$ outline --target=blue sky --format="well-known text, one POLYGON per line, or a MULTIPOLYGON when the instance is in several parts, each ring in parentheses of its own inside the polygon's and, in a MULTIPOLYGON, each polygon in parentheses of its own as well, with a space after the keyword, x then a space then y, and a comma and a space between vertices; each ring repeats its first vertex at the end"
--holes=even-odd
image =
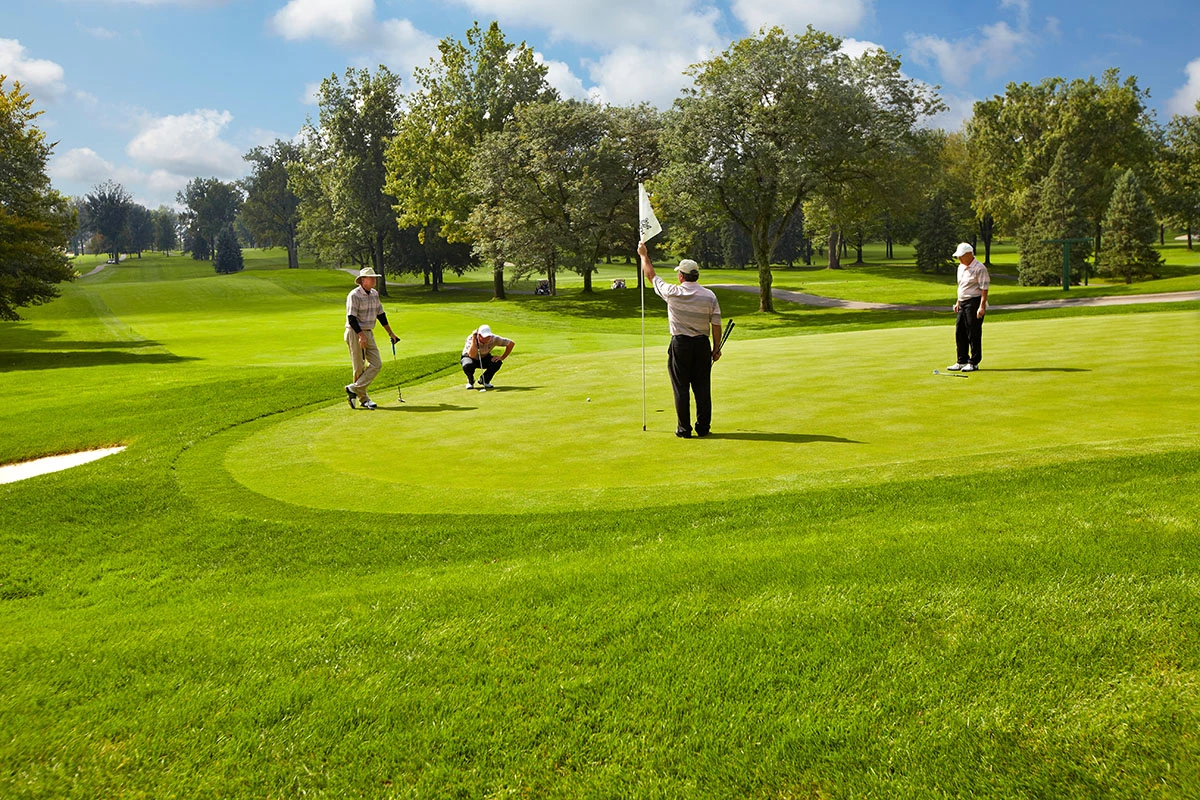
POLYGON ((193 176, 239 179, 247 172, 242 156, 250 147, 293 136, 316 109, 311 95, 321 79, 350 66, 388 65, 411 88, 412 67, 427 64, 442 37, 462 38, 473 20, 498 20, 509 39, 529 43, 550 67, 550 80, 563 94, 621 104, 646 101, 666 109, 687 80, 681 71, 769 23, 799 33, 807 23, 843 37, 849 53, 877 45, 900 55, 907 76, 939 87, 950 110, 934 123, 957 130, 974 101, 1002 93, 1008 82, 1096 76, 1113 66, 1151 92, 1150 105, 1164 123, 1172 113, 1192 113, 1200 94, 1200 4, 1195 0, 961 0, 457 0, 4 0, 0 20, 0 73, 21 81, 44 112, 38 123, 57 144, 49 168, 55 187, 67 194, 83 194, 108 177, 121 182, 143 205, 173 204, 176 192, 193 176))

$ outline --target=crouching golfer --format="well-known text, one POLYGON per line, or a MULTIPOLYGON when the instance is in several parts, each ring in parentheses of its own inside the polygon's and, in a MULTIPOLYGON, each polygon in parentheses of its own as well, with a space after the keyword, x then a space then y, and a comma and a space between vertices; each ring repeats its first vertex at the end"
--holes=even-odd
POLYGON ((701 437, 709 435, 712 417, 710 382, 712 363, 720 359, 721 323, 719 302, 712 291, 698 284, 699 266, 694 260, 683 259, 677 267, 678 285, 670 285, 655 274, 644 242, 639 242, 638 249, 643 275, 653 283, 655 293, 666 301, 671 339, 668 354, 668 369, 673 389, 677 420, 676 437, 690 438, 692 434, 689 388, 696 398, 696 434, 701 437), (708 339, 711 331, 712 345, 708 339))
POLYGON ((354 380, 345 389, 349 406, 354 409, 357 401, 364 409, 374 410, 377 406, 368 396, 367 389, 382 368, 382 356, 374 340, 373 329, 377 319, 387 331, 392 343, 399 341, 390 327, 375 287, 378 277, 371 266, 362 269, 356 279, 357 287, 347 295, 345 339, 351 356, 354 380))
POLYGON ((489 326, 485 324, 468 335, 462 352, 461 365, 467 379, 466 390, 475 388, 475 370, 482 368, 483 373, 480 379, 483 388, 492 389, 491 378, 502 368, 502 363, 511 353, 515 346, 515 341, 494 335, 489 326), (493 349, 498 346, 505 346, 505 352, 497 358, 491 354, 493 349))

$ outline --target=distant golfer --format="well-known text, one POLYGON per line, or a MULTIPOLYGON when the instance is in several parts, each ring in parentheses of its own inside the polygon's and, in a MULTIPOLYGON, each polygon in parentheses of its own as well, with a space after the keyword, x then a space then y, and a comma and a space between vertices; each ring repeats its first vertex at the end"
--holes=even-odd
POLYGON ((655 274, 645 243, 640 241, 638 248, 643 275, 653 283, 655 293, 666 301, 671 339, 668 352, 668 369, 672 384, 677 418, 676 437, 690 438, 692 434, 689 387, 696 401, 696 434, 701 437, 709 435, 712 415, 710 383, 712 363, 720 359, 721 323, 719 302, 712 291, 698 284, 699 266, 694 260, 683 259, 676 268, 679 285, 670 285, 655 274))
POLYGON ((482 388, 492 389, 491 379, 502 368, 502 363, 511 353, 515 346, 515 341, 494 334, 486 323, 468 335, 461 355, 461 366, 467 378, 466 390, 475 388, 475 370, 482 368, 483 372, 480 379, 482 388), (492 355, 493 348, 500 346, 505 348, 503 355, 496 357, 492 355))
POLYGON ((345 389, 349 406, 354 409, 357 401, 364 409, 374 410, 377 406, 368 396, 367 389, 382 368, 382 358, 372 333, 377 319, 387 331, 393 345, 398 339, 389 325, 378 294, 375 288, 378 276, 370 266, 362 269, 356 279, 357 287, 348 294, 346 305, 347 324, 345 330, 345 338, 351 357, 354 380, 345 389))
POLYGON ((985 265, 974 258, 973 246, 968 243, 960 243, 954 253, 960 264, 957 270, 957 299, 953 308, 957 315, 955 332, 957 353, 956 363, 949 366, 947 370, 968 372, 975 371, 981 360, 981 338, 990 284, 990 276, 985 265))

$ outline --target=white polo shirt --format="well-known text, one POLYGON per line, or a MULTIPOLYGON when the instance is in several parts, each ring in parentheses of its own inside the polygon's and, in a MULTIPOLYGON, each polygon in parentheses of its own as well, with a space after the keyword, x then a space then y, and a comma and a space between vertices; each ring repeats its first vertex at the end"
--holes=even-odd
POLYGON ((957 299, 960 301, 981 296, 983 291, 988 291, 990 287, 990 277, 986 267, 982 262, 974 259, 968 264, 964 265, 960 263, 957 272, 957 299))

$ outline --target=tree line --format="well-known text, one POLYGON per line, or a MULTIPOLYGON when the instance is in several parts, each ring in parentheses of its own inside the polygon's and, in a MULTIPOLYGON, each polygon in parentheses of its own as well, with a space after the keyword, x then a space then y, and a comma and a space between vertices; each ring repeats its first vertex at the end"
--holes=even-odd
POLYGON ((1096 270, 1130 280, 1155 273, 1160 261, 1151 244, 1170 226, 1192 234, 1200 217, 1200 116, 1176 116, 1162 127, 1147 106, 1148 92, 1114 69, 1097 78, 1010 84, 1004 94, 979 102, 961 131, 950 133, 921 124, 944 107, 935 90, 904 77, 897 56, 875 49, 854 58, 841 51, 841 39, 810 28, 798 36, 767 28, 688 70, 692 84, 665 113, 645 104, 621 107, 561 98, 546 80, 547 70, 525 43, 510 43, 495 22, 439 43, 439 56, 415 72, 409 93, 385 66, 330 75, 319 85, 317 119, 308 119, 297 138, 247 152, 251 175, 239 182, 196 177, 176 197, 181 211, 141 209, 111 180, 71 204, 78 226, 114 253, 179 247, 199 259, 218 258, 237 243, 285 247, 293 269, 302 250, 327 266, 373 266, 380 275, 420 274, 435 292, 447 271, 490 268, 498 299, 512 280, 537 273, 554 286, 561 269, 581 274, 588 292, 597 261, 631 252, 637 226, 636 185, 646 182, 665 230, 660 246, 706 265, 750 265, 758 270, 761 310, 771 311, 772 264, 823 257, 834 270, 853 252, 861 263, 864 242, 915 243, 918 269, 950 272, 955 241, 972 241, 987 261, 998 236, 1019 243, 1021 283, 1040 285, 1061 280, 1062 250, 1049 239, 1088 238, 1091 244, 1072 248, 1071 280, 1096 270))

